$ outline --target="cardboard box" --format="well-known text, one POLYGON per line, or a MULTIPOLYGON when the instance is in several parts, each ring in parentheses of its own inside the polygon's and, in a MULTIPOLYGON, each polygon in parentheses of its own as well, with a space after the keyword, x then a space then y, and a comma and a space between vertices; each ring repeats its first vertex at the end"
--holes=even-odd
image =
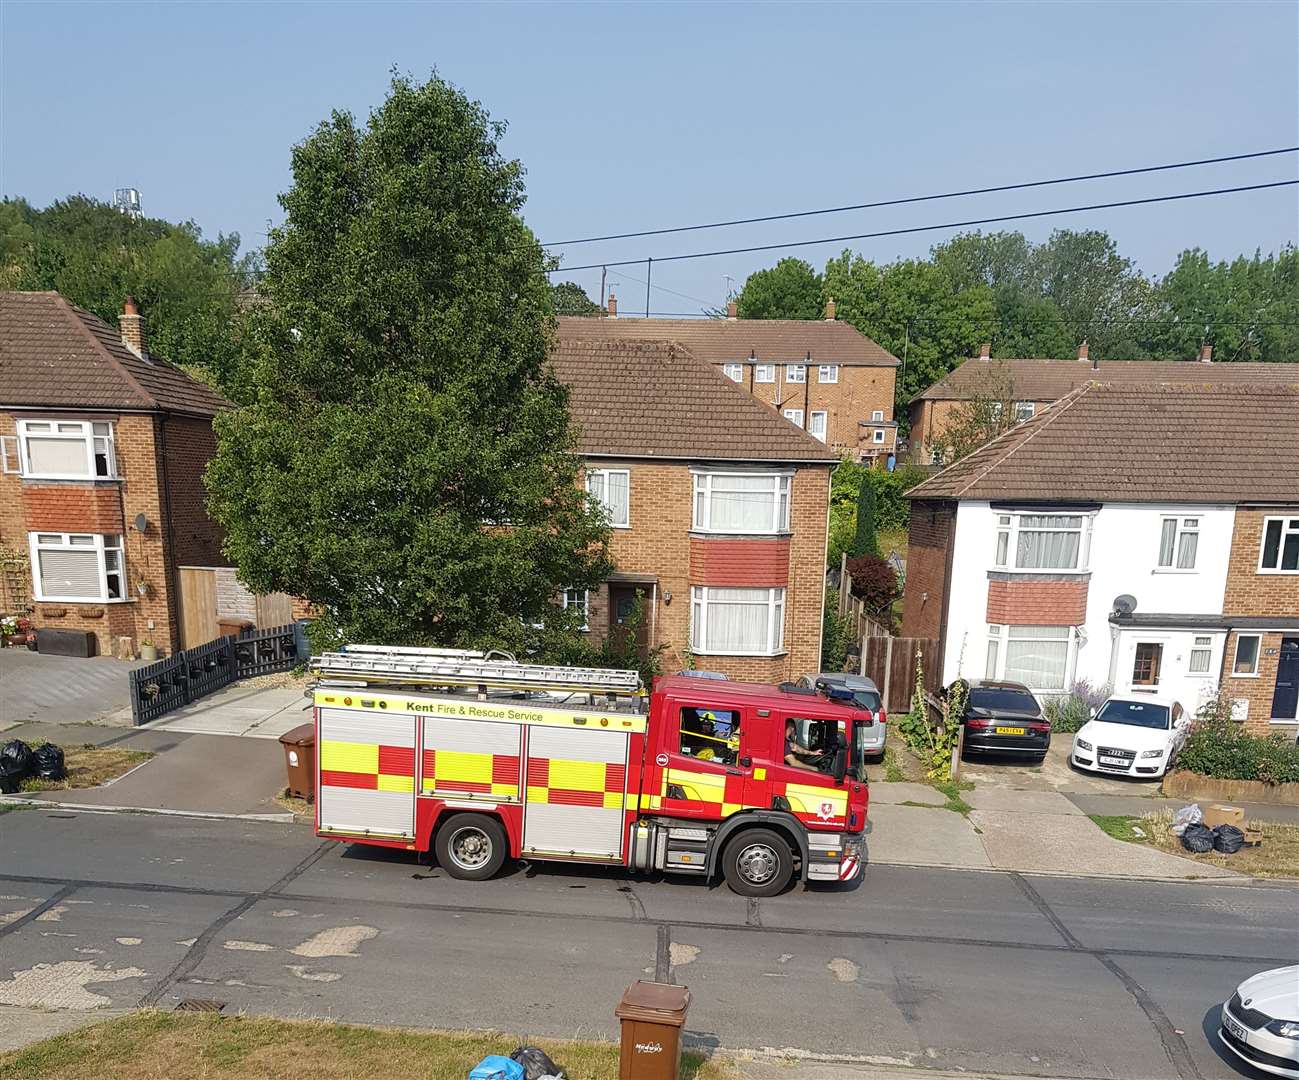
POLYGON ((1211 829, 1223 824, 1230 824, 1239 828, 1243 826, 1245 818, 1244 808, 1223 804, 1210 804, 1203 809, 1203 824, 1211 829))

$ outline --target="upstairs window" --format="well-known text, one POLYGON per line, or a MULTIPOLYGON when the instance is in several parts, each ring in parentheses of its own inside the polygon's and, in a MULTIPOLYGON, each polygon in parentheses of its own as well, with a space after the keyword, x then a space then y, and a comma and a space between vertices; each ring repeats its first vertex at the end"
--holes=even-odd
POLYGON ((50 533, 31 533, 29 539, 35 598, 39 601, 105 602, 125 599, 125 569, 121 535, 50 533))
POLYGON ((872 415, 872 420, 878 422, 885 420, 884 410, 873 410, 872 415))
POLYGON ((886 433, 884 429, 875 429, 873 433, 873 442, 876 444, 883 444, 886 439, 886 433))
POLYGON ((629 470, 593 470, 586 473, 587 490, 604 508, 611 526, 621 528, 629 527, 629 470))
POLYGON ((774 383, 776 380, 776 369, 774 364, 757 364, 755 367, 755 382, 760 383, 774 383))
POLYGON ((802 384, 806 382, 807 365, 799 364, 790 364, 786 366, 786 381, 789 383, 795 383, 802 384))
POLYGON ((1161 520, 1161 536, 1158 560, 1158 567, 1166 569, 1189 570, 1195 567, 1198 548, 1199 518, 1184 518, 1166 517, 1161 520))
POLYGON ((1299 573, 1299 518, 1278 518, 1265 518, 1259 565, 1259 573, 1299 573))
POLYGON ((696 473, 694 477, 694 506, 693 527, 696 531, 741 534, 769 534, 787 532, 789 523, 790 476, 786 474, 740 473, 696 473))
POLYGON ((723 373, 734 382, 739 383, 743 381, 743 365, 736 363, 723 364, 723 373))
POLYGON ((1035 403, 1031 402, 1016 402, 1014 406, 1015 410, 1015 416, 1017 423, 1031 419, 1035 414, 1035 403))
POLYGON ((111 479, 117 476, 112 424, 107 422, 73 421, 43 421, 25 420, 18 423, 21 471, 27 477, 50 479, 111 479))
POLYGON ((818 365, 818 382, 825 384, 836 384, 839 380, 839 365, 818 365))
POLYGON ((999 515, 994 565, 1000 568, 1023 570, 1070 571, 1084 569, 1087 563, 1087 530, 1083 514, 1003 514, 999 515))
POLYGON ((792 423, 801 428, 804 422, 804 411, 801 409, 794 409, 793 408, 783 410, 784 417, 792 423))

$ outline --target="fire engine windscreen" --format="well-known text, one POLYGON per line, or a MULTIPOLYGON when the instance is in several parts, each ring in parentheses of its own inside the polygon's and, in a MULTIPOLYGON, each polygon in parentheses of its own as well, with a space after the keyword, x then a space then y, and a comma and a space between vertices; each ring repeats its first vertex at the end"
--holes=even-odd
POLYGON ((736 764, 739 753, 739 713, 734 710, 688 707, 681 709, 680 748, 682 753, 702 760, 713 761, 728 765, 736 764))

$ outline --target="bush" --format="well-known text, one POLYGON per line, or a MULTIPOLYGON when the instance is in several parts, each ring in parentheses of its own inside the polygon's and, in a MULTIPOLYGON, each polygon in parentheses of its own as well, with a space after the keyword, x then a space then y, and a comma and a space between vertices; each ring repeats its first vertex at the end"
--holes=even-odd
POLYGON ((865 478, 873 487, 876 501, 875 528, 882 531, 908 529, 910 505, 905 493, 930 476, 929 471, 921 466, 910 464, 899 465, 892 473, 879 469, 870 469, 865 472, 865 478))
POLYGON ((826 592, 823 619, 821 670, 838 672, 844 670, 848 649, 852 643, 853 627, 853 619, 838 616, 839 590, 827 588, 826 592))
POLYGON ((897 572, 885 559, 872 555, 865 555, 847 560, 847 569, 851 582, 851 594, 863 600, 869 613, 877 616, 886 613, 901 593, 897 572))
POLYGON ((1079 680, 1073 684, 1067 695, 1047 700, 1043 708, 1044 714, 1051 724, 1053 732, 1074 733, 1087 723, 1092 709, 1098 709, 1109 696, 1110 690, 1108 686, 1095 687, 1085 680, 1079 680))
POLYGON ((1299 782, 1299 746, 1280 733, 1263 736, 1248 734, 1239 723, 1233 721, 1212 701, 1201 713, 1176 761, 1179 767, 1214 779, 1260 781, 1271 784, 1299 782))

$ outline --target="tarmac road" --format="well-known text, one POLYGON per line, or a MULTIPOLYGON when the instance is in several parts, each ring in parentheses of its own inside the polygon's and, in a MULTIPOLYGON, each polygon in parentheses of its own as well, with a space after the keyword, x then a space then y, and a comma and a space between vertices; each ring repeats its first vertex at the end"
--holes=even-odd
POLYGON ((0 1005, 76 1008, 171 1007, 184 998, 217 999, 235 1010, 419 1026, 497 1028, 522 1034, 615 1036, 613 1007, 633 978, 670 978, 693 989, 688 1032, 694 1042, 898 1066, 1051 1077, 1212 1080, 1243 1075, 1214 1048, 1215 1007, 1243 977, 1299 957, 1299 891, 1288 887, 1085 879, 893 866, 871 866, 859 888, 797 889, 776 899, 746 902, 723 888, 551 865, 534 867, 482 884, 456 882, 404 855, 321 842, 301 826, 36 810, 0 814, 0 1005))

